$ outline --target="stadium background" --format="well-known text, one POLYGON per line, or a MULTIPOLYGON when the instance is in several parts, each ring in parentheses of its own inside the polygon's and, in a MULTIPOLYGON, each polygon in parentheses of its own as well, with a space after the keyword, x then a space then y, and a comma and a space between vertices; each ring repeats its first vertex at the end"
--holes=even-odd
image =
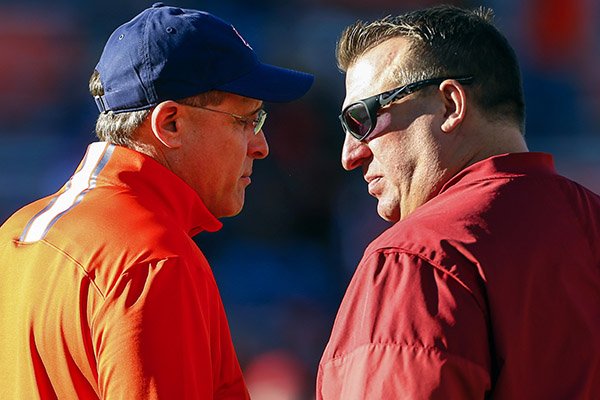
MULTIPOLYGON (((357 19, 370 19, 438 3, 432 0, 247 0, 193 1, 179 0, 165 3, 208 10, 233 23, 264 61, 316 74, 315 86, 304 99, 287 105, 266 104, 269 116, 264 130, 272 150, 267 160, 257 162, 243 215, 224 221, 225 227, 218 233, 196 237, 213 266, 230 321, 234 341, 254 400, 301 400, 313 398, 315 370, 345 288, 366 244, 387 226, 375 214, 375 200, 369 197, 359 172, 345 173, 339 163, 342 134, 337 118, 344 94, 343 76, 335 66, 334 49, 340 30, 357 19)), ((153 2, 138 0, 63 0, 47 1, 0 1, 0 222, 23 204, 56 191, 74 170, 92 136, 97 109, 87 93, 87 81, 107 38, 114 28, 153 2)), ((452 4, 470 7, 483 5, 495 8, 497 24, 512 42, 521 60, 527 104, 527 140, 531 150, 553 152, 559 171, 600 193, 600 4, 594 0, 491 0, 487 1, 445 1, 452 4)))

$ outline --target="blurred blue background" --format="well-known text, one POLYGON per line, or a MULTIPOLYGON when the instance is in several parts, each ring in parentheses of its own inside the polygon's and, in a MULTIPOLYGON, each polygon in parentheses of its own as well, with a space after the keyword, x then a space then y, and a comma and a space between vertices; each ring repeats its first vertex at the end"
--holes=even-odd
MULTIPOLYGON (((190 1, 179 0, 165 3, 208 10, 233 24, 266 62, 315 73, 317 81, 307 97, 287 105, 267 105, 269 116, 264 130, 272 151, 266 160, 257 162, 245 209, 240 216, 226 220, 221 232, 198 235, 197 241, 212 263, 229 318, 235 344, 254 400, 300 400, 313 398, 315 371, 346 286, 366 244, 387 226, 376 215, 375 200, 369 197, 359 172, 345 173, 339 162, 343 135, 336 119, 344 96, 344 76, 335 68, 334 47, 341 30, 358 18, 367 20, 439 3, 432 0, 308 0, 302 1, 250 0, 190 1)), ((0 2, 0 222, 23 204, 56 191, 74 171, 93 135, 97 110, 87 91, 87 82, 104 44, 113 29, 153 3, 139 0, 61 0, 49 1, 17 0, 0 2)), ((527 140, 531 150, 553 152, 558 171, 600 193, 600 4, 595 0, 492 0, 488 1, 448 1, 444 2, 467 7, 489 6, 495 9, 497 25, 508 37, 520 57, 527 103, 527 140)))

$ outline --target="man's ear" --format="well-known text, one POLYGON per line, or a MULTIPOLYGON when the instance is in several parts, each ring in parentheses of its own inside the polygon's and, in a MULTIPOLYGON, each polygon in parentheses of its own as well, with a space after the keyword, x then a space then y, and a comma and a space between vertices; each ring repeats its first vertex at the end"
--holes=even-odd
POLYGON ((173 101, 169 100, 160 103, 156 106, 154 108, 151 114, 151 126, 154 136, 165 146, 171 149, 180 147, 182 144, 181 130, 179 118, 181 117, 181 105, 173 101))
POLYGON ((466 93, 462 85, 455 80, 445 80, 440 86, 440 90, 442 94, 445 107, 445 113, 444 115, 445 119, 441 126, 442 131, 446 133, 450 133, 456 129, 462 122, 466 116, 467 102, 466 93))

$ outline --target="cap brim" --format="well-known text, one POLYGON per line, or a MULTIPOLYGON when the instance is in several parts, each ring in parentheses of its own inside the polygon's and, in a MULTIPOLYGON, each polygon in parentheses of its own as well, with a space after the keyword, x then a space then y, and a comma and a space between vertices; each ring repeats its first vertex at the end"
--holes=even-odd
POLYGON ((233 81, 218 87, 215 89, 269 102, 288 102, 302 97, 310 88, 314 80, 314 76, 310 74, 266 64, 258 63, 249 73, 233 81))

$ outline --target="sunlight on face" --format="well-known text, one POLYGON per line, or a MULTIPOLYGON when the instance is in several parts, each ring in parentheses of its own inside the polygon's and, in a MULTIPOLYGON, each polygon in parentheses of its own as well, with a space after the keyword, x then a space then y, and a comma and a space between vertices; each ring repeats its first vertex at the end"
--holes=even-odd
MULTIPOLYGON (((383 219, 394 222, 406 217, 419 206, 428 200, 440 176, 438 157, 439 147, 433 131, 430 101, 416 96, 409 96, 380 110, 375 130, 366 142, 359 142, 347 134, 342 153, 342 165, 349 170, 361 167, 371 195, 378 199, 377 212, 383 219)), ((360 99, 389 90, 399 85, 393 78, 391 65, 401 65, 408 49, 408 41, 403 38, 394 38, 382 43, 365 53, 348 69, 346 79, 347 96, 344 103, 344 107, 360 99)))
MULTIPOLYGON (((252 124, 245 124, 232 116, 198 108, 188 107, 188 118, 186 127, 190 129, 185 133, 178 173, 199 195, 211 213, 219 218, 238 214, 243 207, 246 189, 251 182, 251 177, 254 160, 265 158, 268 154, 268 146, 263 131, 254 134, 252 124)), ((223 102, 210 108, 244 116, 254 117, 263 104, 259 101, 228 93, 223 102)))

